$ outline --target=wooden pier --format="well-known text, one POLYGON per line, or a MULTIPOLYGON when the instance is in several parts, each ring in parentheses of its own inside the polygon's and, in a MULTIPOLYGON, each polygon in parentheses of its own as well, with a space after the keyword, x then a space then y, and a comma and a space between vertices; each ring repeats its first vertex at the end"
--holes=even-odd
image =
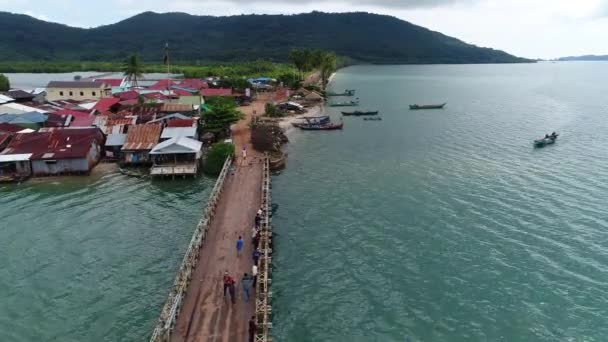
POLYGON ((271 246, 270 212, 270 180, 269 161, 267 157, 256 157, 246 161, 240 159, 233 163, 227 160, 213 191, 207 207, 191 241, 169 296, 166 302, 151 338, 150 342, 223 341, 248 341, 248 325, 250 318, 255 317, 257 331, 254 341, 271 341, 270 278, 271 246), (244 293, 240 285, 240 280, 244 273, 250 274, 253 266, 251 237, 255 214, 261 207, 263 212, 259 248, 262 254, 258 262, 258 281, 249 301, 245 302, 244 293), (232 304, 228 298, 224 298, 222 279, 224 272, 228 272, 237 282, 237 304, 232 304), (238 236, 242 236, 245 243, 242 255, 237 255, 235 244, 238 236))

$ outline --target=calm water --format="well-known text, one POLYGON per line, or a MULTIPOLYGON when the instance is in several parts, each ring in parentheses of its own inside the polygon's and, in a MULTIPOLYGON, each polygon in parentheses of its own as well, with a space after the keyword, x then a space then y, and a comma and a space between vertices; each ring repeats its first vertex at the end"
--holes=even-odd
POLYGON ((608 77, 608 63, 561 63, 528 65, 403 66, 365 66, 348 68, 338 73, 332 85, 334 90, 357 88, 363 107, 380 109, 384 121, 367 123, 360 118, 345 118, 344 132, 292 132, 288 168, 273 180, 273 201, 281 205, 273 221, 276 232, 273 284, 274 337, 278 341, 605 341, 608 335, 608 107, 605 84, 608 77), (557 130, 561 135, 556 145, 535 150, 530 144, 534 138, 557 130), (408 111, 408 103, 448 102, 447 109, 434 111, 408 111))
POLYGON ((101 177, 73 178, 35 184, 30 183, 0 187, 0 341, 24 342, 35 341, 142 341, 149 337, 201 212, 214 181, 209 179, 186 182, 154 182, 126 177, 115 172, 101 177))

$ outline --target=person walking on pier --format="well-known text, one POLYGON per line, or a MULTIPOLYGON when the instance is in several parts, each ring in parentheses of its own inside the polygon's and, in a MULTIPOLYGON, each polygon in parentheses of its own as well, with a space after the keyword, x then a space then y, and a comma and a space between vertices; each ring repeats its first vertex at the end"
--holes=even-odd
POLYGON ((249 342, 254 342, 254 338, 256 333, 257 333, 257 326, 255 320, 255 316, 252 316, 249 322, 249 331, 248 329, 249 335, 249 342))
POLYGON ((243 244, 244 244, 241 236, 240 235, 236 243, 237 255, 238 256, 240 256, 243 248, 243 244))
POLYGON ((235 280, 231 277, 230 277, 227 271, 224 273, 223 279, 224 289, 223 294, 224 292, 224 297, 226 297, 226 291, 227 289, 230 294, 233 305, 236 301, 235 294, 235 286, 234 288, 235 280))
POLYGON ((261 255, 261 251, 260 253, 259 249, 255 249, 253 253, 252 252, 252 257, 254 265, 257 265, 258 263, 258 261, 261 255))
POLYGON ((244 293, 244 298, 245 302, 248 302, 250 297, 251 287, 252 289, 253 278, 246 273, 245 273, 242 279, 241 280, 241 285, 243 289, 244 293))
POLYGON ((247 148, 244 144, 242 151, 242 156, 244 161, 246 161, 247 157, 247 148))
POLYGON ((254 289, 256 287, 258 271, 258 267, 257 264, 254 264, 252 267, 252 274, 253 280, 252 285, 254 289))

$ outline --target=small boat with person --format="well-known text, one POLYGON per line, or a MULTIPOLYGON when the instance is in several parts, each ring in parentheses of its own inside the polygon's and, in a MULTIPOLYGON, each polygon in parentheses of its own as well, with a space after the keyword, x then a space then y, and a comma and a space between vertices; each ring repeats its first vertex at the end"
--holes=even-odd
POLYGON ((551 135, 547 134, 546 133, 545 137, 540 139, 534 140, 534 147, 540 148, 545 146, 555 144, 556 140, 559 135, 555 132, 554 131, 551 135))
POLYGON ((447 104, 448 103, 445 103, 441 104, 414 104, 409 106, 410 110, 432 109, 443 109, 447 104))
POLYGON ((341 113, 345 116, 371 116, 376 115, 380 112, 378 111, 363 111, 357 110, 355 111, 342 111, 341 113))
POLYGON ((354 96, 355 94, 355 90, 353 89, 346 89, 344 92, 340 93, 330 92, 326 92, 326 96, 354 96))
POLYGON ((330 107, 351 107, 358 106, 359 104, 359 99, 357 98, 356 100, 352 101, 338 102, 332 103, 331 102, 330 107))

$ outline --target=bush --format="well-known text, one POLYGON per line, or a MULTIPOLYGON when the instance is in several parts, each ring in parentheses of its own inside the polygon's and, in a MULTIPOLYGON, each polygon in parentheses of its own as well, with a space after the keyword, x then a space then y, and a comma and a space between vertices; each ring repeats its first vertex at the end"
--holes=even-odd
POLYGON ((284 116, 281 110, 277 108, 274 104, 270 103, 267 103, 265 106, 265 115, 269 117, 282 117, 284 116))
POLYGON ((227 143, 217 143, 212 145, 208 153, 204 168, 204 173, 211 176, 218 176, 222 169, 225 162, 226 158, 231 157, 234 153, 235 148, 233 144, 227 143))
POLYGON ((10 89, 10 83, 8 77, 2 74, 0 74, 0 91, 4 92, 5 91, 9 91, 10 89))

